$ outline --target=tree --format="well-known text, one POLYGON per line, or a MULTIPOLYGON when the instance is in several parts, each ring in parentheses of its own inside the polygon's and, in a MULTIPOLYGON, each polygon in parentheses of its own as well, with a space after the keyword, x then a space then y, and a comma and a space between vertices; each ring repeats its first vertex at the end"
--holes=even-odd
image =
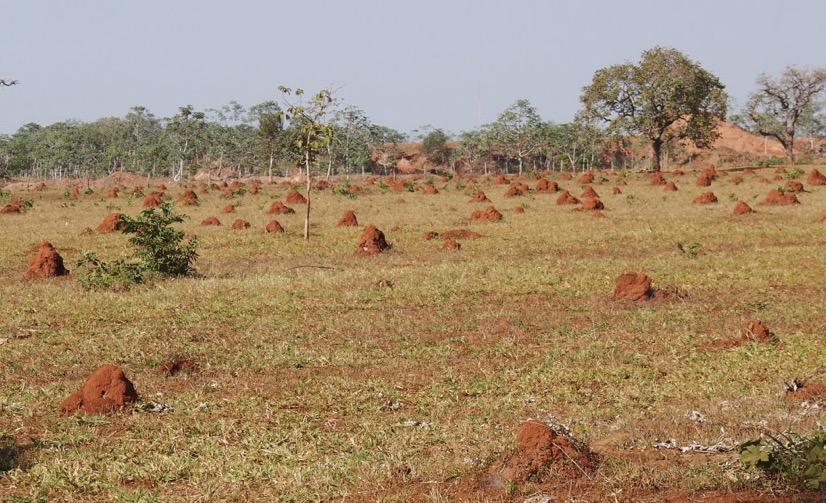
POLYGON ((279 138, 284 130, 283 117, 281 107, 273 101, 265 101, 250 108, 250 114, 257 118, 258 122, 258 135, 259 147, 269 161, 268 168, 268 179, 272 183, 272 172, 275 154, 279 138))
POLYGON ((757 79, 758 90, 752 94, 746 105, 744 114, 749 127, 760 134, 776 138, 783 146, 790 161, 795 162, 794 141, 801 118, 814 115, 816 111, 812 107, 815 103, 814 99, 826 89, 826 69, 805 69, 789 66, 780 77, 775 78, 762 74, 757 79))
POLYGON ((523 160, 537 152, 542 144, 540 132, 541 118, 529 101, 525 99, 519 99, 500 114, 496 121, 489 126, 491 133, 495 139, 495 148, 508 158, 517 160, 520 176, 523 172, 523 160))
POLYGON ((0 79, 0 87, 8 87, 16 85, 19 82, 16 80, 12 80, 0 79))
POLYGON ((719 134, 717 130, 717 121, 726 118, 727 96, 719 79, 675 49, 656 47, 643 53, 639 64, 627 63, 603 68, 595 72, 591 84, 585 87, 581 96, 585 120, 597 120, 607 122, 609 133, 617 132, 629 135, 641 135, 651 142, 653 154, 652 170, 660 171, 663 147, 674 141, 689 140, 699 148, 709 148, 719 134))
POLYGON ((448 162, 450 158, 451 151, 447 144, 448 137, 443 130, 437 128, 430 131, 422 138, 422 151, 426 158, 431 162, 438 165, 442 165, 448 162))
POLYGON ((284 97, 286 112, 282 113, 282 117, 297 131, 292 147, 299 153, 305 168, 307 188, 306 193, 306 210, 304 232, 304 239, 309 240, 311 198, 312 179, 311 166, 325 152, 332 141, 334 129, 330 123, 332 114, 336 105, 331 89, 322 89, 309 100, 304 99, 304 90, 300 88, 293 89, 283 86, 278 87, 284 97))
POLYGON ((334 162, 344 166, 346 173, 351 173, 353 166, 360 166, 363 175, 370 158, 371 122, 363 110, 354 106, 348 106, 334 113, 333 122, 335 132, 333 140, 329 146, 329 161, 327 174, 329 178, 334 162))
POLYGON ((196 149, 202 141, 206 130, 206 124, 204 112, 195 111, 191 105, 187 105, 179 108, 179 113, 168 120, 167 129, 174 140, 178 150, 179 168, 176 178, 181 181, 183 180, 183 167, 185 160, 190 160, 194 158, 196 149))

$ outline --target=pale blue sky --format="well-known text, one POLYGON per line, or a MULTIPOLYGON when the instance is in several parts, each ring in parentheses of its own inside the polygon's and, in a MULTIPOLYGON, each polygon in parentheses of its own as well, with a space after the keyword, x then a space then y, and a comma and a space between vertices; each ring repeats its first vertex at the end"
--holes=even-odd
POLYGON ((598 67, 638 58, 641 51, 658 44, 678 48, 719 76, 737 101, 743 103, 760 71, 778 72, 788 64, 826 67, 826 0, 749 1, 745 0, 499 1, 369 1, 135 0, 0 0, 0 78, 17 78, 21 85, 0 90, 0 132, 10 133, 26 122, 48 123, 69 118, 88 120, 109 115, 122 115, 133 105, 142 104, 160 116, 174 113, 179 105, 192 104, 199 108, 218 107, 233 99, 247 105, 274 97, 279 84, 313 89, 334 84, 346 102, 363 107, 374 121, 405 131, 426 123, 455 132, 492 120, 501 109, 521 96, 531 100, 547 120, 569 121, 578 108, 578 95, 598 67))

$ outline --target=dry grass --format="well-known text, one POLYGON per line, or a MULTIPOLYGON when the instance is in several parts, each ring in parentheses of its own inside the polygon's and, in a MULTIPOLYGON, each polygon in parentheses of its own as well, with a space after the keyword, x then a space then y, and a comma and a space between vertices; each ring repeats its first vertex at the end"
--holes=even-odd
MULTIPOLYGON (((123 235, 80 235, 111 211, 137 214, 141 199, 107 200, 100 192, 69 202, 59 190, 14 194, 33 199, 35 207, 22 216, 0 215, 0 497, 86 501, 256 500, 260 501, 371 500, 451 500, 449 481, 475 473, 484 462, 512 448, 515 427, 526 418, 558 418, 609 457, 599 476, 606 490, 728 490, 750 486, 732 454, 683 456, 651 449, 656 438, 713 444, 722 437, 738 443, 768 429, 815 429, 823 413, 783 398, 783 383, 796 377, 826 378, 826 225, 815 222, 826 213, 826 187, 811 187, 798 206, 770 207, 757 204, 772 187, 749 177, 737 186, 723 178, 711 185, 720 203, 695 207, 690 201, 709 188, 694 187, 694 176, 674 177, 681 191, 668 194, 632 174, 622 195, 610 195, 613 180, 593 185, 606 205, 606 219, 556 205, 553 193, 504 198, 505 186, 480 186, 506 218, 499 224, 469 224, 484 238, 463 241, 461 253, 442 251, 440 241, 423 241, 422 232, 465 226, 472 210, 486 206, 467 202, 470 191, 437 182, 440 195, 380 190, 353 199, 327 191, 314 194, 313 241, 301 241, 301 215, 274 216, 287 228, 284 235, 264 235, 268 205, 288 190, 265 185, 261 194, 236 198, 236 215, 219 214, 227 202, 214 190, 196 207, 178 208, 192 218, 182 227, 202 238, 200 277, 160 282, 122 292, 85 292, 73 279, 27 282, 21 278, 34 243, 49 239, 62 253, 70 270, 81 250, 94 250, 109 258, 128 253, 123 235), (170 405, 167 413, 130 412, 104 417, 62 418, 56 407, 93 369, 108 362, 122 366, 144 400, 170 405), (636 306, 609 302, 615 276, 634 269, 648 273, 657 287, 677 287, 683 296, 636 306), (367 259, 353 254, 360 228, 335 228, 340 214, 353 208, 362 224, 375 223, 394 245, 390 253, 367 259), (737 335, 749 319, 762 318, 783 341, 781 346, 749 344, 724 352, 699 352, 696 346, 737 335), (196 373, 166 378, 158 367, 181 354, 197 360, 196 373), (759 213, 736 218, 729 215, 736 199, 748 201, 759 213), (677 251, 676 244, 700 243, 696 258, 677 251), (249 232, 229 229, 235 217, 252 222, 249 232), (222 227, 199 227, 198 222, 214 214, 222 227), (695 409, 707 418, 700 424, 685 417, 695 409), (393 281, 393 288, 375 286, 382 279, 393 281), (526 214, 511 211, 524 203, 526 214)), ((564 180, 560 185, 578 195, 581 188, 564 180)))

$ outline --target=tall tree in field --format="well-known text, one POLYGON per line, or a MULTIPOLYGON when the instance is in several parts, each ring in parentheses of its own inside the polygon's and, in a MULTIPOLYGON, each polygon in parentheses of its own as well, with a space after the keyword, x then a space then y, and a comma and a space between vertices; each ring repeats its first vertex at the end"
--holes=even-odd
POLYGON ((304 230, 304 239, 309 240, 312 178, 311 165, 316 162, 319 156, 327 152, 328 146, 332 143, 334 129, 331 123, 331 118, 336 104, 331 90, 323 89, 308 99, 304 99, 304 91, 300 88, 292 89, 281 85, 279 89, 284 97, 286 111, 281 115, 296 132, 293 148, 299 153, 305 169, 306 181, 306 197, 307 201, 304 230))
POLYGON ((195 150, 203 139, 207 126, 204 112, 195 111, 191 105, 187 105, 179 108, 179 113, 168 120, 167 129, 174 140, 178 148, 179 166, 177 177, 179 181, 183 181, 183 169, 184 161, 192 158, 195 150))
POLYGON ((826 69, 816 69, 812 70, 793 67, 788 67, 781 76, 774 78, 764 74, 757 78, 758 90, 752 94, 746 105, 744 113, 748 127, 762 135, 776 138, 784 146, 789 161, 794 162, 794 139, 801 119, 817 111, 812 109, 815 102, 814 99, 826 89, 826 69))
POLYGON ((584 115, 588 120, 595 119, 608 123, 609 132, 642 136, 651 142, 653 154, 652 170, 660 171, 663 148, 673 141, 688 140, 700 148, 710 147, 718 136, 717 121, 726 118, 727 96, 719 79, 675 49, 657 47, 644 52, 639 63, 625 63, 601 69, 594 74, 592 82, 583 89, 581 100, 584 106, 584 115))
POLYGON ((501 113, 495 122, 489 125, 490 131, 496 139, 495 148, 510 159, 517 159, 519 174, 523 173, 523 161, 537 152, 542 147, 542 140, 540 132, 542 121, 537 111, 527 99, 519 99, 501 113))
POLYGON ((283 114, 280 106, 273 101, 266 101, 251 107, 250 112, 258 121, 258 135, 259 145, 262 152, 268 159, 268 179, 272 183, 273 171, 273 165, 278 141, 284 129, 283 118, 283 114))
POLYGON ((449 138, 443 130, 438 128, 430 131, 422 138, 422 152, 429 161, 437 165, 443 165, 449 162, 451 154, 451 150, 447 143, 449 138))

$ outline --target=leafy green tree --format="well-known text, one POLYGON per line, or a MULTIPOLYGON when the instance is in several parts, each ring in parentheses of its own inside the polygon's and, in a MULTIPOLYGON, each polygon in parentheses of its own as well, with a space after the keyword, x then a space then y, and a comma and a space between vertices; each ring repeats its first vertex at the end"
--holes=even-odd
POLYGON ((596 72, 591 83, 584 88, 581 98, 585 120, 597 120, 607 122, 609 131, 630 135, 639 135, 651 142, 653 154, 652 170, 660 171, 663 147, 676 140, 688 140, 701 148, 709 147, 718 136, 717 121, 726 118, 727 96, 719 79, 675 49, 657 47, 643 53, 640 63, 625 63, 601 69, 596 72))
POLYGON ((330 147, 330 157, 328 167, 328 178, 334 164, 342 165, 346 173, 351 173, 354 167, 360 167, 363 175, 370 160, 371 122, 363 110, 354 106, 347 106, 336 112, 333 117, 333 125, 335 132, 330 147))
POLYGON ((422 152, 429 161, 437 165, 444 165, 450 160, 451 150, 447 143, 449 139, 446 133, 441 129, 436 129, 429 131, 422 139, 422 152))
POLYGON ((306 209, 304 231, 304 239, 309 241, 312 178, 311 165, 317 162, 318 158, 326 152, 333 139, 334 129, 331 123, 331 116, 335 110, 336 103, 331 89, 322 89, 309 99, 305 99, 303 89, 299 88, 293 89, 283 86, 279 86, 279 90, 284 97, 285 105, 285 111, 282 116, 296 132, 292 146, 299 155, 305 170, 306 182, 306 209))
POLYGON ((207 128, 204 112, 195 111, 191 105, 187 105, 179 108, 179 113, 167 120, 167 129, 175 144, 179 163, 179 168, 176 177, 179 180, 183 180, 184 173, 183 169, 184 163, 193 160, 197 153, 197 149, 201 148, 207 128))
POLYGON ((500 114, 496 121, 489 126, 491 134, 495 139, 495 149, 510 159, 516 159, 520 176, 523 172, 524 160, 533 155, 540 149, 541 141, 539 130, 542 121, 538 113, 527 99, 519 99, 500 114))
POLYGON ((257 119, 258 125, 257 137, 260 150, 268 160, 268 176, 270 183, 273 178, 273 166, 279 139, 284 131, 283 114, 280 106, 275 101, 266 101, 250 107, 250 114, 257 119))
POLYGON ((776 138, 783 146, 790 161, 795 162, 794 140, 802 118, 813 117, 817 114, 815 98, 826 90, 826 69, 804 69, 790 66, 779 77, 773 77, 763 74, 757 78, 758 90, 752 94, 745 107, 744 114, 748 127, 762 135, 776 138))

